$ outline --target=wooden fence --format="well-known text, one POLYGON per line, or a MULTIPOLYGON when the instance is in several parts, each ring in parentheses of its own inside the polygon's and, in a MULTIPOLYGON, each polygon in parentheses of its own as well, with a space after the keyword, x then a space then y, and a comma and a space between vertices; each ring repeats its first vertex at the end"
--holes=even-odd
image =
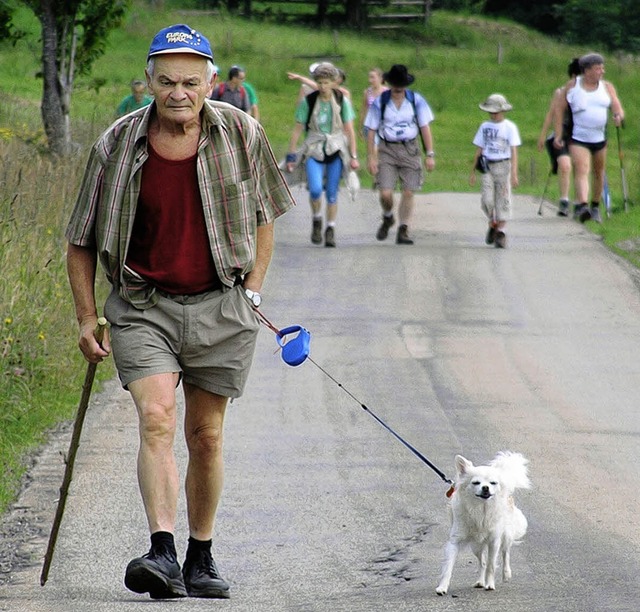
POLYGON ((246 0, 239 2, 241 12, 247 15, 257 15, 287 22, 303 22, 321 25, 328 24, 345 24, 362 29, 394 29, 401 28, 409 24, 427 25, 431 12, 432 0, 279 0, 273 1, 246 0))

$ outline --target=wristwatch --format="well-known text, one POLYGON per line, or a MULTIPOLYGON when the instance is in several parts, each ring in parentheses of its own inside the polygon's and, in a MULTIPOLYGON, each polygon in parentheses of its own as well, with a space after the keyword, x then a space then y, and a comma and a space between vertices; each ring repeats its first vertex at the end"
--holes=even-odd
POLYGON ((262 297, 260 293, 253 291, 249 289, 245 289, 245 293, 247 297, 251 302, 254 307, 257 308, 261 305, 262 297))

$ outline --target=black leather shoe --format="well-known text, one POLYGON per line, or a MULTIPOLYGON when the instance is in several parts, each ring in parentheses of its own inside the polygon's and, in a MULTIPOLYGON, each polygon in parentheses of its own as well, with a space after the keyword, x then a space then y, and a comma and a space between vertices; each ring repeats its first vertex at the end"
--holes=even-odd
POLYGON ((221 577, 216 565, 209 551, 201 553, 199 558, 193 559, 186 559, 182 571, 187 592, 189 597, 206 598, 226 599, 230 597, 230 588, 228 583, 221 577))
POLYGON ((179 565, 174 555, 164 547, 152 547, 148 553, 141 557, 133 559, 127 566, 124 580, 125 586, 130 590, 137 593, 148 593, 152 599, 166 599, 187 597, 187 592, 179 565))

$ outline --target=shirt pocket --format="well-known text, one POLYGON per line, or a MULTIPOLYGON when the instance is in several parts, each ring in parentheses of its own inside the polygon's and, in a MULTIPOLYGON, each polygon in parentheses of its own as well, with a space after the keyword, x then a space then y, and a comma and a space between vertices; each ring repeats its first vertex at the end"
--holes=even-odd
POLYGON ((223 217, 226 222, 232 224, 235 222, 244 220, 250 215, 255 207, 252 203, 257 196, 255 195, 256 189, 255 182, 250 178, 242 180, 237 180, 229 181, 213 186, 212 191, 215 207, 223 213, 223 217))

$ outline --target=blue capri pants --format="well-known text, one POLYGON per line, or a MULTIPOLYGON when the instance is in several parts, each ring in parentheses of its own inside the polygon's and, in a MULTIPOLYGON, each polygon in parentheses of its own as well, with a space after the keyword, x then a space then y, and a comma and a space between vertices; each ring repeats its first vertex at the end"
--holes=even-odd
POLYGON ((323 180, 325 184, 326 201, 327 205, 335 205, 337 202, 339 184, 342 174, 343 163, 339 154, 334 159, 327 163, 318 161, 309 157, 306 161, 306 172, 310 197, 314 200, 320 199, 323 189, 323 180), (324 181, 325 177, 325 169, 326 171, 326 181, 324 181))

